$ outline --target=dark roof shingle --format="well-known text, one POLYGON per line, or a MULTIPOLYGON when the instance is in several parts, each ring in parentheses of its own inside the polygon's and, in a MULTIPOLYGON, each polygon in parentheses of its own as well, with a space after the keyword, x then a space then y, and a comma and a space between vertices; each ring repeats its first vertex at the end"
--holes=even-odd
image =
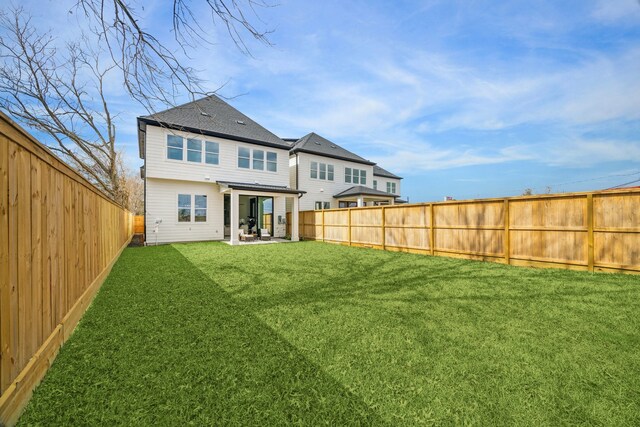
POLYGON ((284 141, 268 130, 215 95, 211 95, 204 98, 175 107, 164 111, 141 117, 138 119, 148 123, 163 125, 175 129, 182 129, 193 132, 222 137, 226 137, 247 142, 260 143, 285 149, 290 148, 290 144, 284 141))
POLYGON ((357 185, 349 188, 333 196, 335 198, 351 197, 361 195, 377 196, 396 197, 396 195, 388 193, 361 185, 357 185))
POLYGON ((396 179, 403 179, 403 178, 392 173, 380 167, 381 166, 374 165, 373 170, 373 175, 396 179))
POLYGON ((291 147, 291 154, 295 154, 297 152, 304 152, 312 154, 317 154, 322 156, 345 160, 368 165, 374 165, 375 163, 365 159, 316 134, 317 133, 312 132, 297 140, 291 147))

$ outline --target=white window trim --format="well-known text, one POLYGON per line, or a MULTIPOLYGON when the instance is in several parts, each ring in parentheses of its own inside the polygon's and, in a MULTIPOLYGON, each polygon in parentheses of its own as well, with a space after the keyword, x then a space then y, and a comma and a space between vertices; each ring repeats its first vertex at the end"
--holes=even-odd
POLYGON ((207 194, 186 192, 176 192, 175 195, 175 225, 182 226, 192 226, 198 224, 205 224, 209 223, 209 195, 207 194), (179 195, 190 195, 190 221, 179 221, 179 209, 186 209, 179 206, 179 195), (195 196, 205 196, 206 200, 206 208, 196 208, 195 203, 195 196), (195 209, 205 209, 206 220, 197 222, 195 220, 195 209))
POLYGON ((253 169, 253 154, 254 148, 243 145, 238 145, 236 152, 235 164, 236 170, 243 171, 250 171, 264 173, 275 174, 279 173, 279 169, 280 169, 278 164, 279 160, 279 154, 276 150, 270 151, 267 150, 268 147, 262 148, 255 148, 255 150, 263 151, 264 153, 263 166, 265 167, 262 169, 253 169), (249 168, 242 168, 238 166, 239 152, 241 147, 249 150, 250 154, 249 161, 249 168), (276 171, 269 171, 267 167, 267 153, 276 153, 276 171))

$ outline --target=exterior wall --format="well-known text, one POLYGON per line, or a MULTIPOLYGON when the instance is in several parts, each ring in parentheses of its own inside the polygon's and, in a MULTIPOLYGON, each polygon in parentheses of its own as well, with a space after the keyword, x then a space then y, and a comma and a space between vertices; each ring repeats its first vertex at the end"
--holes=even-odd
POLYGON ((146 183, 146 239, 149 244, 160 243, 187 241, 220 240, 224 239, 223 196, 217 184, 152 178, 147 178, 146 183), (207 195, 207 222, 178 222, 178 194, 207 195), (154 233, 156 219, 161 219, 162 223, 158 227, 158 234, 154 233))
MULTIPOLYGON (((400 197, 401 193, 401 180, 399 179, 395 179, 386 177, 378 176, 374 176, 374 178, 377 182, 377 188, 378 190, 386 192, 387 190, 387 182, 397 183, 396 184, 396 191, 395 195, 400 197)), ((371 186, 373 189, 373 182, 372 180, 371 186)))
MULTIPOLYGON (((217 184, 148 178, 147 183, 146 227, 148 244, 155 244, 157 238, 157 243, 165 243, 189 241, 223 240, 225 231, 224 224, 224 195, 217 184), (178 222, 178 194, 207 195, 207 222, 178 222), (154 231, 156 219, 162 219, 157 235, 154 231)), ((274 237, 284 237, 286 233, 286 224, 278 224, 278 216, 286 219, 285 197, 292 197, 288 195, 274 196, 273 208, 274 222, 274 237)), ((240 205, 240 216, 248 216, 248 207, 240 205)))
MULTIPOLYGON (((355 185, 352 183, 345 183, 345 168, 353 168, 365 170, 367 182, 366 187, 373 188, 373 166, 305 153, 298 153, 299 180, 298 189, 308 192, 300 198, 299 211, 314 210, 316 201, 331 202, 331 208, 338 208, 338 200, 333 198, 333 196, 355 185), (314 161, 334 165, 334 181, 316 179, 310 178, 310 163, 314 161)), ((295 168, 295 155, 290 157, 294 159, 293 168, 295 168)), ((295 170, 292 178, 295 180, 295 170)))
POLYGON ((146 126, 146 135, 145 172, 147 178, 156 178, 213 183, 219 180, 225 181, 289 186, 289 157, 288 150, 244 143, 231 140, 172 130, 150 125, 146 126), (171 134, 189 138, 219 142, 219 164, 215 165, 167 159, 167 137, 171 134), (259 149, 276 152, 278 157, 277 172, 262 171, 237 167, 237 153, 240 146, 252 149, 259 149), (209 177, 208 181, 205 176, 209 177))

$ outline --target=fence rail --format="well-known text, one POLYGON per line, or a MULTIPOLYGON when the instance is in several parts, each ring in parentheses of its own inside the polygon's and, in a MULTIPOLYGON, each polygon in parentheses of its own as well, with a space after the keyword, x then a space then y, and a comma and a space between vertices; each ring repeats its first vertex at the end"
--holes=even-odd
POLYGON ((300 237, 353 246, 361 246, 396 251, 477 259, 516 265, 547 266, 593 271, 617 271, 640 272, 640 189, 626 190, 516 197, 512 198, 474 200, 311 211, 300 212, 299 229, 300 237))
POLYGON ((84 179, 56 157, 25 131, 0 112, 0 425, 12 425, 62 344, 69 336, 123 248, 131 238, 133 231, 132 214, 115 204, 84 179))

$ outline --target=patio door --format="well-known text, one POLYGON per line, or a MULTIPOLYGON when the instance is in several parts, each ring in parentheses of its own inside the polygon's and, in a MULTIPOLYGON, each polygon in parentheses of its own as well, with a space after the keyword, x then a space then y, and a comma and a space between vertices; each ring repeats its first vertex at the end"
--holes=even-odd
POLYGON ((274 197, 264 197, 260 196, 255 198, 255 203, 257 211, 256 219, 257 219, 259 229, 267 229, 272 237, 274 232, 273 225, 273 207, 274 197))

